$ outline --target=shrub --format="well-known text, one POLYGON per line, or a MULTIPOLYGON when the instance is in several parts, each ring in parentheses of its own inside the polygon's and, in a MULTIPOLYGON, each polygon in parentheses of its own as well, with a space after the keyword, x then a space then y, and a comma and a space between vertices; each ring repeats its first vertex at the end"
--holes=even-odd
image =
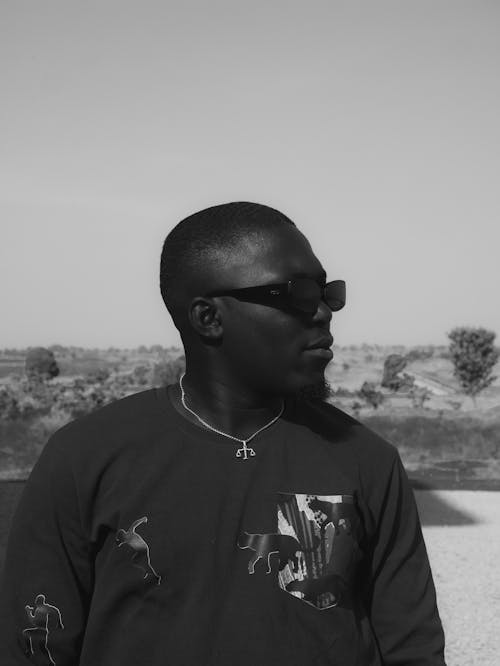
POLYGON ((134 367, 132 373, 132 377, 135 382, 138 386, 145 386, 150 384, 151 378, 151 370, 148 366, 140 364, 134 367))
POLYGON ((359 418, 360 414, 360 411, 362 407, 362 405, 360 402, 356 401, 352 403, 351 408, 355 418, 359 418))
POLYGON ((376 389, 375 383, 371 382, 365 381, 361 387, 359 391, 359 396, 375 409, 383 402, 384 398, 382 393, 376 389))
POLYGON ((6 387, 2 387, 0 390, 0 420, 5 421, 9 421, 17 419, 21 415, 21 411, 17 397, 6 387))
POLYGON ((174 359, 170 359, 161 361, 154 366, 152 378, 152 382, 153 386, 158 387, 163 386, 177 382, 182 374, 185 370, 185 358, 183 355, 174 359))
POLYGON ((435 352, 435 348, 431 345, 423 347, 415 347, 411 349, 407 352, 406 357, 409 362, 413 361, 426 360, 434 357, 435 352))
POLYGON ((51 379, 59 374, 59 369, 52 351, 41 347, 30 349, 26 357, 25 364, 25 369, 26 375, 30 378, 51 379))
POLYGON ((413 407, 416 408, 420 408, 420 409, 424 407, 424 403, 430 399, 432 395, 431 391, 428 388, 424 387, 413 386, 410 390, 409 394, 412 400, 413 407))
POLYGON ((384 387, 393 391, 397 391, 406 388, 410 388, 413 386, 414 378, 406 373, 402 375, 400 374, 407 365, 407 357, 397 354, 391 354, 385 359, 384 363, 383 378, 381 384, 384 387))
POLYGON ((105 367, 99 367, 92 370, 87 375, 87 380, 92 383, 102 383, 108 380, 110 376, 110 370, 105 367))

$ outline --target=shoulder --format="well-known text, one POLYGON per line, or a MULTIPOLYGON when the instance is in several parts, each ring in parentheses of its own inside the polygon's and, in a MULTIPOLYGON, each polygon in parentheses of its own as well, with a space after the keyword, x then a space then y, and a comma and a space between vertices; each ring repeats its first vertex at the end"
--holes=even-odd
POLYGON ((332 444, 344 450, 349 455, 356 459, 362 465, 386 465, 391 468, 398 459, 399 455, 396 447, 356 419, 332 404, 320 401, 295 401, 295 417, 306 427, 313 431, 332 444))
POLYGON ((58 430, 49 440, 49 444, 55 448, 71 446, 73 451, 83 447, 87 453, 91 453, 93 449, 113 448, 113 443, 122 443, 131 442, 139 438, 143 439, 166 424, 165 416, 162 412, 157 389, 146 390, 112 402, 82 417, 75 419, 58 430))
POLYGON ((298 407, 301 416, 308 427, 322 437, 335 454, 341 468, 350 472, 356 480, 356 484, 359 491, 358 497, 365 516, 372 526, 376 523, 388 496, 397 501, 402 497, 411 494, 410 485, 397 448, 365 425, 333 405, 320 402, 308 402, 298 407))

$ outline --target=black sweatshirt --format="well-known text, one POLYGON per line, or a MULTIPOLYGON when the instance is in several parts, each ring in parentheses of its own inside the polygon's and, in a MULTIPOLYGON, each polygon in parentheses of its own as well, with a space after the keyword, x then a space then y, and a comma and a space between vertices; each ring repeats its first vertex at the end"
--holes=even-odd
POLYGON ((171 405, 168 389, 155 389, 124 398, 62 428, 49 440, 32 471, 12 521, 0 598, 0 663, 4 666, 27 664, 66 666, 285 666, 356 665, 443 666, 444 641, 434 587, 413 494, 396 449, 333 405, 288 400, 283 417, 248 443, 255 455, 240 450, 241 444, 189 422, 171 405))

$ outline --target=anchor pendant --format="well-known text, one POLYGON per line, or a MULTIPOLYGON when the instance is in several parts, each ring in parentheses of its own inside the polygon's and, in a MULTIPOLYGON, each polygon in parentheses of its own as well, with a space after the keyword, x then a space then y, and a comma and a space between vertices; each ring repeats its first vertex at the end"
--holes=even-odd
POLYGON ((251 457, 256 455, 254 449, 246 446, 246 442, 244 440, 242 448, 237 450, 236 453, 236 457, 241 458, 242 456, 244 460, 248 460, 248 453, 251 457))

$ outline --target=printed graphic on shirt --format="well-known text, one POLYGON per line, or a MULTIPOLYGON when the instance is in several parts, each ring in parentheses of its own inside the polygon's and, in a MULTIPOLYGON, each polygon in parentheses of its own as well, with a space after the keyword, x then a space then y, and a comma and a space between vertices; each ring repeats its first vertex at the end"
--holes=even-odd
POLYGON ((137 534, 135 531, 140 524, 148 522, 148 518, 145 516, 134 521, 131 525, 128 530, 120 529, 117 531, 115 540, 119 547, 126 545, 133 554, 131 558, 133 566, 141 570, 144 574, 143 578, 145 579, 149 576, 153 576, 157 580, 157 584, 160 585, 162 577, 154 569, 150 560, 150 553, 148 545, 141 535, 137 534))
POLYGON ((278 530, 280 534, 292 536, 302 545, 302 567, 295 567, 292 560, 278 573, 280 587, 295 596, 321 610, 339 605, 344 606, 349 605, 349 580, 359 555, 359 548, 355 538, 359 521, 353 495, 334 495, 294 494, 278 493, 278 530))
POLYGON ((255 574, 255 566, 260 559, 267 564, 266 574, 271 573, 271 554, 278 554, 279 558, 279 569, 280 573, 291 561, 293 568, 299 569, 302 565, 302 560, 304 549, 295 537, 280 533, 252 534, 247 532, 243 532, 238 539, 238 547, 242 549, 249 549, 255 552, 249 560, 248 567, 249 574, 255 574))
POLYGON ((34 606, 25 605, 25 610, 29 620, 31 627, 26 628, 22 631, 25 641, 25 654, 30 657, 37 666, 55 666, 56 662, 53 657, 50 650, 49 643, 50 628, 57 628, 64 629, 60 611, 56 606, 46 603, 46 598, 44 594, 38 594, 35 599, 34 606))
POLYGON ((279 562, 277 574, 279 586, 287 592, 320 610, 337 606, 349 606, 349 580, 359 555, 359 549, 356 539, 358 520, 353 495, 315 495, 279 493, 277 505, 278 532, 261 534, 243 532, 238 539, 237 547, 252 551, 248 564, 249 575, 261 572, 271 573, 274 559, 270 556, 277 555, 279 562))

